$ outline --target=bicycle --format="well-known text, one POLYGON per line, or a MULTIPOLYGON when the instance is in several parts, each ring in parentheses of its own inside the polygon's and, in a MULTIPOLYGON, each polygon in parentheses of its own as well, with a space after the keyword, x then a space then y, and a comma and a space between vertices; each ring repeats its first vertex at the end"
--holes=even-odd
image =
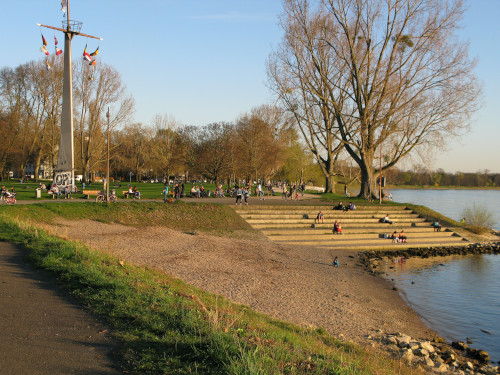
MULTIPOLYGON (((106 193, 100 193, 102 194, 98 194, 96 198, 96 202, 99 203, 106 202, 106 193)), ((109 199, 109 200, 111 203, 115 203, 117 202, 117 198, 115 194, 110 194, 109 199)))
POLYGON ((5 194, 1 196, 1 202, 4 204, 8 205, 12 205, 16 203, 15 193, 11 193, 10 196, 5 195, 5 194))

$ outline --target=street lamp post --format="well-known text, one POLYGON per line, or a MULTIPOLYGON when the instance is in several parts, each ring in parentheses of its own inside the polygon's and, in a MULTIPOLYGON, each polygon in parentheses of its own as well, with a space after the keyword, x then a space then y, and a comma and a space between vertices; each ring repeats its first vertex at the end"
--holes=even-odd
POLYGON ((107 120, 107 162, 106 183, 106 200, 109 205, 110 200, 109 197, 109 189, 110 175, 109 177, 110 167, 109 163, 110 159, 110 148, 109 144, 110 140, 109 134, 110 136, 110 115, 109 106, 106 114, 107 120))

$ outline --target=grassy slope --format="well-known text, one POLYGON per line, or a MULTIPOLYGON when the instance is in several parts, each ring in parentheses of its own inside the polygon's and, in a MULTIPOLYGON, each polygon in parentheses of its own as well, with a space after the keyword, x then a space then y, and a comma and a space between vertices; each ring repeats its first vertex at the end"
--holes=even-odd
POLYGON ((53 273, 66 287, 70 293, 113 326, 115 336, 122 342, 120 353, 122 366, 130 373, 151 374, 334 374, 380 374, 413 373, 408 369, 401 369, 399 363, 361 349, 352 343, 341 343, 320 329, 305 329, 274 319, 195 288, 161 273, 127 264, 121 264, 117 259, 89 249, 84 246, 56 238, 26 224, 42 217, 49 222, 58 216, 73 219, 87 218, 140 225, 159 224, 182 230, 192 230, 194 224, 198 230, 219 231, 223 235, 243 226, 230 208, 213 205, 189 205, 185 204, 167 205, 152 203, 142 204, 105 206, 93 204, 62 205, 58 204, 0 207, 0 239, 23 244, 29 251, 29 257, 32 263, 53 273), (205 224, 200 228, 198 219, 204 219, 205 224))

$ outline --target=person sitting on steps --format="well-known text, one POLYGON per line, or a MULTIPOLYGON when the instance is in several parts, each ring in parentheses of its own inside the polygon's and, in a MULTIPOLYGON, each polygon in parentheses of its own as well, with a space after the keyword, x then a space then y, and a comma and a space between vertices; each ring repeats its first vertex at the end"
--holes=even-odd
POLYGON ((333 233, 336 234, 343 234, 342 231, 342 229, 340 223, 339 224, 338 220, 335 220, 333 229, 333 233))
POLYGON ((324 216, 321 210, 320 210, 316 217, 314 223, 315 221, 315 224, 321 220, 322 225, 324 222, 324 216))
POLYGON ((396 231, 394 231, 391 237, 391 238, 393 241, 393 243, 398 243, 399 241, 399 239, 396 231))
POLYGON ((434 231, 440 232, 442 227, 439 221, 439 219, 438 221, 437 218, 433 224, 434 231))
POLYGON ((392 222, 389 218, 389 214, 386 214, 384 218, 382 220, 383 223, 386 223, 393 224, 393 220, 392 222))
POLYGON ((407 238, 405 233, 402 229, 399 235, 399 241, 405 243, 407 242, 407 238))

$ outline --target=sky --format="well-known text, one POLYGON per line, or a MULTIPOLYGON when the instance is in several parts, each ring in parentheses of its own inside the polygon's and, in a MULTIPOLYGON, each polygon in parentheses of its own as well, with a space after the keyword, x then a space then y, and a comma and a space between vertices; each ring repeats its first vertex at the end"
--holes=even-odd
MULTIPOLYGON (((203 125, 220 121, 232 122, 241 115, 262 104, 273 104, 275 99, 266 85, 266 61, 270 53, 280 43, 282 32, 277 21, 282 9, 281 0, 152 0, 148 1, 126 0, 70 0, 71 19, 83 22, 82 33, 103 37, 103 42, 76 36, 72 43, 73 61, 79 59, 86 43, 91 52, 99 45, 99 61, 114 66, 120 73, 129 93, 133 94, 136 104, 135 121, 150 125, 155 114, 167 114, 184 125, 203 125)), ((470 56, 478 59, 477 76, 483 86, 482 108, 474 116, 468 132, 461 138, 450 142, 446 151, 436 151, 428 167, 432 170, 441 168, 448 172, 473 172, 487 170, 500 174, 500 121, 497 109, 500 105, 500 21, 500 0, 469 0, 468 7, 459 36, 470 43, 470 56)), ((14 67, 32 60, 42 59, 40 31, 36 23, 60 27, 63 19, 59 0, 26 0, 20 1, 0 0, 2 15, 0 31, 5 44, 0 53, 0 67, 14 67)), ((51 48, 54 34, 62 42, 62 33, 43 28, 43 33, 51 48)))

